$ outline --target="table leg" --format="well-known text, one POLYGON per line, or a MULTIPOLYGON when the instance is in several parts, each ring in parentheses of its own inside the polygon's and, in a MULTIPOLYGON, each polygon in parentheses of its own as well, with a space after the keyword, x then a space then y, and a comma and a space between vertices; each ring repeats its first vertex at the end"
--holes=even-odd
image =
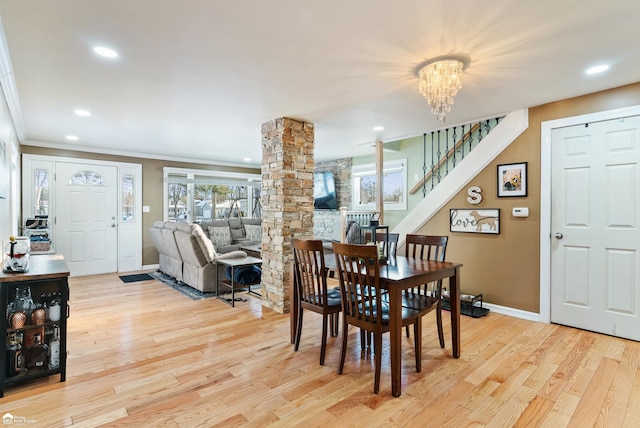
POLYGON ((231 295, 232 293, 231 302, 231 306, 234 307, 235 307, 235 283, 234 281, 235 277, 234 266, 231 266, 231 295))
MULTIPOLYGON (((401 389, 402 375, 401 371, 402 365, 402 312, 401 308, 402 302, 402 292, 399 287, 391 286, 388 291, 389 295, 390 338, 390 354, 391 372, 392 394, 395 398, 401 396, 401 389)), ((375 351, 380 353, 380 350, 375 351)))
POLYGON ((449 278, 450 286, 451 327, 452 335, 452 352, 454 358, 460 358, 460 269, 456 268, 453 276, 449 278))

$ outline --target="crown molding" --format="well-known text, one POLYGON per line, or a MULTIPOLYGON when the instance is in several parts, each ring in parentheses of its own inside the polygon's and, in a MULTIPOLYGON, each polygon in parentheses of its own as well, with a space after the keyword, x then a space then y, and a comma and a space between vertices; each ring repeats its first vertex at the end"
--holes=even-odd
POLYGON ((153 154, 141 152, 118 150, 96 147, 80 147, 76 145, 49 142, 37 140, 25 140, 20 144, 27 146, 46 148, 59 150, 119 156, 125 157, 169 161, 199 164, 206 165, 231 167, 251 169, 260 169, 262 165, 253 163, 238 163, 210 160, 199 158, 182 157, 165 155, 153 154))

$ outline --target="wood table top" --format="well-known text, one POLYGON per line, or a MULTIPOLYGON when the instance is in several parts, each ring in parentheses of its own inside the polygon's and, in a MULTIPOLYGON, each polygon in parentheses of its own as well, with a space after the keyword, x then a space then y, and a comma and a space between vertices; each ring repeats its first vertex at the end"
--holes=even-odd
POLYGON ((0 272, 0 283, 20 281, 29 281, 37 279, 48 279, 53 278, 68 277, 70 273, 64 258, 61 254, 39 254, 30 256, 29 261, 28 272, 22 273, 10 273, 0 272))

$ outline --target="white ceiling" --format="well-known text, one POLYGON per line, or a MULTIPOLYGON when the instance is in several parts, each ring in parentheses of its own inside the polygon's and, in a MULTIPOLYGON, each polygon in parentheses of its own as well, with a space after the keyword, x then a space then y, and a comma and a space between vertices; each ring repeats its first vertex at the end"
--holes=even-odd
POLYGON ((284 116, 315 123, 315 154, 318 161, 371 153, 376 138, 386 142, 441 128, 417 89, 416 66, 426 59, 446 54, 465 54, 472 58, 446 124, 454 124, 640 81, 640 56, 638 52, 640 1, 634 0, 587 2, 583 0, 447 0, 406 0, 393 2, 380 0, 54 0, 1 0, 0 13, 7 42, 27 144, 174 159, 192 159, 242 164, 247 156, 258 166, 261 156, 261 123, 284 116), (121 54, 115 61, 97 57, 91 50, 96 45, 109 46, 121 54), (585 68, 602 63, 611 64, 611 70, 598 76, 585 76, 585 68), (77 107, 90 110, 93 116, 83 119, 72 114, 77 107), (67 134, 78 135, 77 143, 64 140, 67 134), (381 124, 385 131, 371 130, 381 124))

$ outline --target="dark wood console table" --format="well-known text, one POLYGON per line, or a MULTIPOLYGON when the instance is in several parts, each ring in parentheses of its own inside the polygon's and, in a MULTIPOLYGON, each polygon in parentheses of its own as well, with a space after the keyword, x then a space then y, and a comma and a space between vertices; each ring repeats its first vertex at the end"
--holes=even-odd
POLYGON ((69 289, 68 285, 69 269, 62 255, 56 254, 31 255, 27 273, 0 273, 0 331, 4 331, 4 337, 0 342, 0 397, 3 397, 4 388, 30 381, 34 379, 60 374, 60 381, 64 382, 66 378, 67 328, 69 289), (30 297, 30 309, 16 307, 17 302, 29 301, 30 297), (51 348, 44 355, 41 344, 51 348), (50 352, 54 348, 59 348, 59 352, 50 352), (21 346, 11 346, 17 341, 21 346), (31 316, 34 311, 37 315, 31 316), (54 338, 58 338, 57 344, 54 338))

